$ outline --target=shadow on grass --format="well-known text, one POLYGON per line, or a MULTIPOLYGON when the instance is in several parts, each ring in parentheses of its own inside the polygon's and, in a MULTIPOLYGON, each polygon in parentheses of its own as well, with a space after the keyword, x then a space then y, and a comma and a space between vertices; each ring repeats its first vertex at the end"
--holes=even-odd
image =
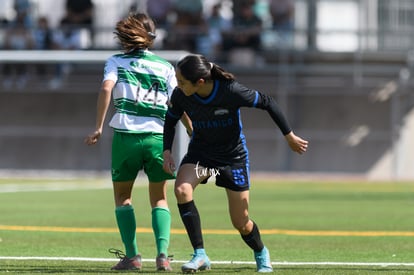
MULTIPOLYGON (((0 274, 86 274, 90 275, 95 274, 115 274, 119 273, 126 274, 136 274, 138 271, 124 272, 118 272, 110 270, 112 263, 86 262, 62 262, 58 263, 54 262, 40 262, 12 261, 0 262, 0 274)), ((292 267, 284 266, 278 266, 274 268, 274 273, 288 275, 293 274, 297 275, 304 274, 338 274, 342 275, 355 274, 407 274, 414 274, 414 267, 408 267, 404 266, 396 267, 371 267, 327 266, 296 266, 292 267)), ((197 274, 215 275, 216 274, 257 274, 254 266, 237 266, 233 265, 214 265, 212 270, 199 272, 197 274)), ((155 266, 145 265, 142 271, 138 272, 138 274, 161 274, 166 272, 156 272, 155 266)), ((173 271, 167 274, 182 274, 181 269, 179 264, 172 264, 173 271)))
MULTIPOLYGON (((159 272, 155 270, 155 267, 149 266, 145 266, 142 271, 125 271, 119 272, 110 270, 111 265, 103 264, 97 264, 95 263, 88 267, 83 264, 81 266, 72 263, 72 265, 63 262, 62 265, 52 264, 51 265, 47 264, 26 264, 23 262, 14 262, 14 263, 3 265, 0 262, 0 274, 90 274, 115 274, 119 273, 124 274, 165 274, 165 272, 159 272)), ((201 271, 196 274, 216 275, 214 274, 254 274, 256 270, 252 267, 220 266, 215 265, 213 269, 208 271, 201 271)), ((181 265, 173 265, 173 271, 167 274, 182 274, 181 269, 181 265)))

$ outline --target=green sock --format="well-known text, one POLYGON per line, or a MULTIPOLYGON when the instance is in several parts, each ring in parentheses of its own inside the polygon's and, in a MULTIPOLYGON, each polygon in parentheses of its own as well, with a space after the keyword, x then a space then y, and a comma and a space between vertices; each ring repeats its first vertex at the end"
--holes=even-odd
POLYGON ((138 255, 138 249, 136 241, 136 221, 135 217, 134 208, 130 205, 126 205, 124 206, 116 207, 115 212, 116 219, 121 237, 125 247, 127 258, 131 258, 138 255))
POLYGON ((168 257, 168 250, 170 238, 171 219, 171 215, 169 209, 160 207, 156 207, 152 209, 152 225, 156 243, 158 255, 163 252, 168 257))

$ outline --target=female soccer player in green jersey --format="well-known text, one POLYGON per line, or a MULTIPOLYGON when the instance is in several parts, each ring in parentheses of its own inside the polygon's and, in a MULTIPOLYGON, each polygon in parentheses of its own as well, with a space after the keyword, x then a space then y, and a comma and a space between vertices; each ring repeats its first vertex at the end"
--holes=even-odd
MULTIPOLYGON (((167 109, 167 101, 173 90, 177 85, 174 67, 165 60, 148 50, 152 45, 155 38, 155 26, 151 18, 144 14, 132 14, 116 24, 115 33, 124 51, 122 54, 116 54, 107 59, 104 70, 103 80, 97 102, 96 129, 84 139, 86 144, 95 145, 101 136, 105 117, 112 98, 116 111, 109 124, 113 129, 112 154, 112 176, 115 204, 115 214, 120 234, 126 250, 125 254, 117 250, 113 251, 122 259, 111 269, 115 270, 141 270, 142 266, 141 257, 136 240, 136 221, 131 199, 131 195, 134 182, 140 170, 144 169, 149 181, 149 194, 152 211, 152 224, 157 248, 156 265, 158 271, 171 271, 168 255, 171 218, 166 197, 166 181, 175 177, 163 171, 163 133, 164 119, 167 109)), ((191 134, 191 123, 183 117, 183 122, 191 134)))

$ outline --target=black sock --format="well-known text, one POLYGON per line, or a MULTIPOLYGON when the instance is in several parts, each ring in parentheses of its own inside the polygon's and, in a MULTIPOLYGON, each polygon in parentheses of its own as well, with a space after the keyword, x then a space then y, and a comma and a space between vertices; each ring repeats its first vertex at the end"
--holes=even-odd
POLYGON ((181 218, 191 242, 194 249, 204 248, 202 233, 201 228, 201 223, 199 214, 197 209, 194 203, 194 201, 190 201, 190 202, 182 204, 178 204, 178 207, 181 218))
POLYGON ((264 248, 264 244, 262 242, 259 230, 256 224, 253 221, 253 228, 251 232, 247 235, 241 235, 242 238, 248 246, 256 252, 260 252, 264 248))

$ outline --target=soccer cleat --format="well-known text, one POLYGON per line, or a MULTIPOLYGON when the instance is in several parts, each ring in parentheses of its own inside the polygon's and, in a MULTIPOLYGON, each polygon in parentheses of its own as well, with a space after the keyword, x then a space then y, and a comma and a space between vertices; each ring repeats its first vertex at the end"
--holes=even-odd
POLYGON ((211 266, 210 261, 208 257, 203 250, 196 249, 191 260, 187 263, 183 265, 182 266, 181 268, 183 273, 194 273, 198 271, 198 270, 202 271, 203 270, 210 270, 211 266))
POLYGON ((255 260, 256 260, 257 272, 262 273, 268 273, 273 271, 273 270, 270 259, 270 255, 268 250, 265 246, 260 252, 254 252, 255 260))
POLYGON ((172 271, 172 269, 170 265, 170 258, 165 255, 166 254, 161 253, 160 255, 156 257, 156 263, 157 271, 172 271))
POLYGON ((142 268, 142 264, 141 255, 137 255, 131 258, 126 257, 126 256, 121 250, 115 249, 111 248, 113 249, 109 249, 109 252, 115 254, 120 260, 117 264, 112 267, 111 270, 135 270, 140 271, 142 268))

